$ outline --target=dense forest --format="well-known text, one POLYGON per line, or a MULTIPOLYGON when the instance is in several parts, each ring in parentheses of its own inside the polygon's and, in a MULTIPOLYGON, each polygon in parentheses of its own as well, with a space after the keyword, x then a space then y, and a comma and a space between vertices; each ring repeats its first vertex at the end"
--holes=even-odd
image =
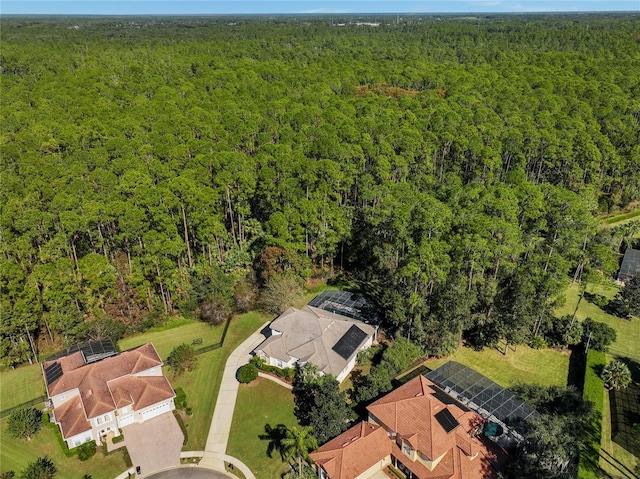
POLYGON ((355 18, 204 18, 75 18, 3 17, 0 59, 2 186, 0 190, 1 305, 0 356, 8 366, 35 359, 43 341, 58 345, 146 327, 170 314, 189 314, 213 296, 229 304, 279 275, 348 275, 379 302, 390 330, 418 345, 423 354, 444 355, 464 338, 478 347, 504 340, 515 345, 529 341, 553 325, 552 310, 569 280, 595 281, 614 272, 626 234, 625 229, 600 230, 594 217, 640 200, 640 15, 584 15, 473 17, 384 17, 379 26, 354 25, 355 18))

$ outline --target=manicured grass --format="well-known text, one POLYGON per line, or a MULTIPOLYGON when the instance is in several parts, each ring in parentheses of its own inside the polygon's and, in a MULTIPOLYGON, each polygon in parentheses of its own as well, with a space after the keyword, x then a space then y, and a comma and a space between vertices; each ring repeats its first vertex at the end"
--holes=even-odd
POLYGON ((594 405, 594 416, 592 421, 586 425, 580 457, 578 478, 583 479, 598 479, 599 475, 600 450, 600 446, 602 434, 602 421, 604 401, 604 384, 602 380, 598 375, 598 370, 606 363, 605 353, 589 349, 585 369, 584 390, 583 395, 584 399, 591 401, 594 405))
POLYGON ((269 441, 259 439, 259 435, 264 434, 264 427, 267 423, 274 427, 279 424, 284 424, 289 427, 298 426, 297 421, 293 413, 294 408, 293 397, 291 391, 263 378, 259 378, 248 385, 241 385, 238 394, 227 452, 232 456, 240 458, 252 471, 258 479, 277 479, 286 468, 276 451, 270 459, 266 453, 269 441))
MULTIPOLYGON (((182 450, 203 450, 205 446, 221 381, 225 363, 231 352, 262 325, 272 317, 259 313, 253 312, 235 317, 232 321, 226 336, 224 344, 221 348, 199 355, 196 369, 186 373, 177 379, 168 374, 169 380, 174 388, 182 387, 185 392, 188 406, 192 408, 192 415, 187 419, 188 441, 182 450)), ((182 327, 173 331, 180 332, 182 327)))
POLYGON ((46 394, 45 385, 40 364, 24 366, 15 369, 9 369, 3 370, 0 374, 0 410, 7 409, 35 398, 46 394))
POLYGON ((155 329, 122 339, 118 344, 121 350, 129 349, 149 342, 153 343, 161 358, 165 360, 173 349, 182 343, 191 344, 194 339, 202 338, 202 346, 213 344, 219 342, 225 325, 211 326, 200 321, 180 319, 176 322, 172 322, 163 328, 155 329))
MULTIPOLYGON (((577 318, 581 321, 590 316, 595 321, 603 322, 617 330, 617 339, 609 348, 609 353, 621 357, 628 357, 640 362, 640 318, 635 317, 630 320, 622 319, 604 312, 601 308, 584 298, 580 304, 577 315, 577 318)), ((566 303, 555 312, 559 315, 572 315, 580 295, 580 286, 576 284, 569 287, 566 293, 566 303)), ((611 299, 619 289, 613 285, 601 285, 595 284, 588 286, 587 291, 591 293, 605 296, 611 299)))
POLYGON ((76 457, 66 458, 63 453, 52 429, 45 426, 29 441, 13 439, 6 431, 7 418, 0 421, 0 468, 2 472, 13 470, 17 475, 30 463, 35 461, 38 457, 46 455, 53 461, 58 470, 56 477, 61 478, 80 478, 85 474, 91 475, 93 479, 112 479, 127 469, 121 454, 114 454, 106 457, 100 452, 86 462, 82 462, 76 457))
POLYGON ((510 349, 506 356, 494 348, 486 348, 482 351, 476 351, 467 347, 463 347, 447 358, 427 360, 424 364, 433 370, 448 361, 453 360, 472 368, 492 380, 505 387, 509 387, 517 382, 533 383, 546 386, 566 384, 569 364, 569 353, 549 349, 537 350, 520 344, 515 352, 510 349))

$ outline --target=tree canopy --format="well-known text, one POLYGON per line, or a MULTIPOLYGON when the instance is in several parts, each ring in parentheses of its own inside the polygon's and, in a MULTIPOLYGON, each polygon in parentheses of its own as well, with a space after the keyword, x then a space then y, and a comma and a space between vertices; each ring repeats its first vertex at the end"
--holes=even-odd
POLYGON ((596 230, 594 216, 640 199, 638 15, 593 15, 522 16, 386 18, 378 28, 335 25, 335 18, 86 18, 3 18, 1 124, 2 188, 0 192, 0 358, 10 366, 37 359, 40 342, 68 343, 89 338, 94 323, 110 318, 125 332, 147 327, 158 317, 204 306, 205 319, 221 318, 232 303, 243 309, 252 303, 252 286, 236 289, 242 281, 275 288, 279 278, 347 270, 365 285, 383 308, 391 329, 435 356, 450 353, 464 336, 480 348, 501 339, 518 344, 538 334, 567 278, 591 270, 606 276, 627 233, 613 229, 609 238, 596 230))

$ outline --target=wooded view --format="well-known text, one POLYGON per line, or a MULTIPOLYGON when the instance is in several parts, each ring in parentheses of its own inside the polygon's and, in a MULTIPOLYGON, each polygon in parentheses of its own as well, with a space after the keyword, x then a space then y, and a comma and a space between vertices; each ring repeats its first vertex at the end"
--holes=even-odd
POLYGON ((570 281, 593 282, 612 275, 637 223, 600 230, 594 216, 623 208, 640 198, 640 17, 612 15, 394 18, 377 27, 338 25, 335 18, 70 18, 2 18, 2 85, 1 292, 0 356, 6 366, 37 360, 39 349, 146 329, 168 315, 197 313, 213 323, 251 307, 260 289, 289 293, 302 278, 344 276, 375 298, 385 313, 388 329, 419 346, 421 355, 444 355, 455 350, 463 337, 473 346, 532 343, 537 337, 567 345, 576 318, 553 319, 553 311, 570 281))

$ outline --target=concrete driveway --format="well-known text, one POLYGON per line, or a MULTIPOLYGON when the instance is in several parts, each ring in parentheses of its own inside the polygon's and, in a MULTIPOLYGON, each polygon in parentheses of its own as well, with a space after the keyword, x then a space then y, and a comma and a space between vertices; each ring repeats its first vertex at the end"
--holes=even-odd
POLYGON ((126 446, 132 461, 133 467, 139 466, 144 477, 154 472, 166 468, 180 465, 180 455, 183 439, 183 435, 173 413, 169 412, 139 424, 133 424, 123 428, 126 446))

